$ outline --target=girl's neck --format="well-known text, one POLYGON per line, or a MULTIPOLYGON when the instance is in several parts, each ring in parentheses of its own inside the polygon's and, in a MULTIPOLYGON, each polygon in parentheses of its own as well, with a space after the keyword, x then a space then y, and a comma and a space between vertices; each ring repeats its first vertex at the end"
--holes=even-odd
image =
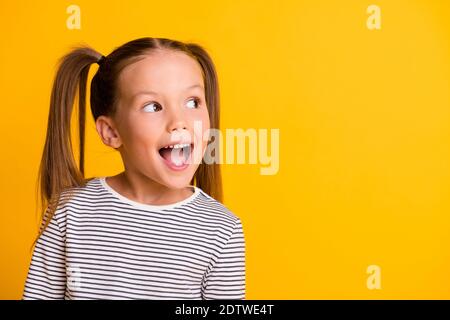
POLYGON ((188 187, 180 189, 171 189, 164 186, 141 175, 136 175, 125 171, 114 176, 108 177, 107 176, 106 181, 110 187, 123 196, 129 199, 140 203, 152 205, 165 205, 175 203, 183 200, 192 195, 192 188, 188 187))

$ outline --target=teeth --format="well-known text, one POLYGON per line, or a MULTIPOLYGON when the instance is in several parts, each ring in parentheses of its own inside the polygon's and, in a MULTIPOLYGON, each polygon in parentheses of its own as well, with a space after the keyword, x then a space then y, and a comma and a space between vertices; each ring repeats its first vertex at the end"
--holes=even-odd
POLYGON ((182 148, 190 146, 190 144, 177 144, 173 145, 166 146, 163 148, 182 148))

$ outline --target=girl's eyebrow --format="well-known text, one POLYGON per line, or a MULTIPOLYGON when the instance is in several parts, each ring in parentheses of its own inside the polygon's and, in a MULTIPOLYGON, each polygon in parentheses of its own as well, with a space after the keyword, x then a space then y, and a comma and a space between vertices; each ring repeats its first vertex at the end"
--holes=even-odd
MULTIPOLYGON (((142 90, 144 91, 140 91, 134 94, 132 98, 134 99, 135 98, 139 95, 145 94, 152 95, 158 95, 158 93, 154 91, 148 90, 142 90)), ((197 88, 204 89, 202 85, 198 84, 194 84, 186 88, 185 91, 195 88, 197 88)))

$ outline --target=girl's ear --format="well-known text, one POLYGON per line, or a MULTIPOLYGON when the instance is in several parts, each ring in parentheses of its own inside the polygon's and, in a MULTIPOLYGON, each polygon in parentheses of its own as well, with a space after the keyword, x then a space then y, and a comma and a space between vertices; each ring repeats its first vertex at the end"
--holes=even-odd
POLYGON ((96 128, 104 144, 111 147, 115 149, 119 148, 122 144, 120 136, 118 132, 115 127, 114 123, 111 118, 102 115, 97 118, 96 123, 96 128))

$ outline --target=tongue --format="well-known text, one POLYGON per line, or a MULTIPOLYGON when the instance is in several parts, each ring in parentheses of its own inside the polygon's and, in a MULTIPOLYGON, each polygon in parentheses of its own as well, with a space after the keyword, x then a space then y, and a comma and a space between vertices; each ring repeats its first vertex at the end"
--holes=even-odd
POLYGON ((183 149, 181 148, 175 149, 165 148, 160 150, 160 153, 163 158, 177 166, 180 166, 184 164, 185 160, 183 156, 183 149))

